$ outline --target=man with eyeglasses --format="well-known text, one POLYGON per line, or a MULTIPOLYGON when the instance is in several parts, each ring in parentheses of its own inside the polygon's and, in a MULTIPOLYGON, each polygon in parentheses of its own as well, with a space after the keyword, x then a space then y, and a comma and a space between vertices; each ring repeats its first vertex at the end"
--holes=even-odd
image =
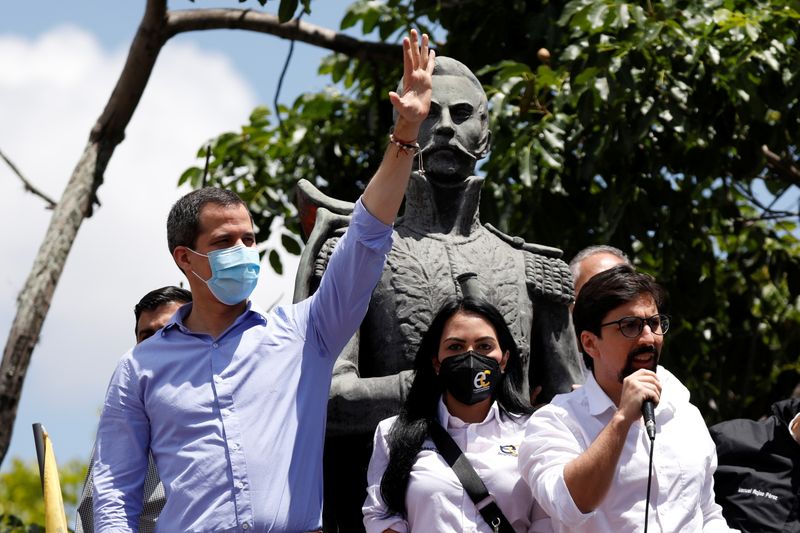
POLYGON ((584 386, 568 394, 559 395, 532 416, 519 452, 520 471, 534 497, 551 517, 554 531, 609 532, 642 531, 647 520, 650 531, 730 531, 713 494, 713 474, 717 463, 714 444, 699 411, 689 401, 689 392, 672 373, 658 365, 665 335, 669 330, 669 317, 660 311, 664 293, 652 277, 620 264, 589 279, 580 292, 572 315, 581 351, 591 371, 584 386), (656 440, 648 438, 642 418, 642 404, 648 400, 655 404, 656 440), (649 453, 654 447, 652 483, 648 494, 649 453))

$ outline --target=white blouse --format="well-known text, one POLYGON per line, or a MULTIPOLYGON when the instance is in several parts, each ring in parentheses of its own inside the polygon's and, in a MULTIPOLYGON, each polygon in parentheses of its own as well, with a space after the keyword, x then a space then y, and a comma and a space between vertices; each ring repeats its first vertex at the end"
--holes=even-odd
MULTIPOLYGON (((397 416, 381 421, 376 430, 373 451, 368 470, 368 495, 363 508, 365 526, 368 533, 380 533, 389 528, 401 533, 416 532, 437 532, 492 533, 493 529, 485 522, 452 470, 438 452, 432 439, 426 439, 412 469, 406 495, 407 519, 397 514, 390 514, 380 495, 380 481, 388 463, 387 436, 397 416)), ((529 489, 521 478, 517 468, 517 453, 524 436, 527 416, 500 416, 500 409, 495 401, 483 422, 470 424, 450 415, 440 399, 438 412, 439 420, 464 453, 516 532, 532 532, 543 532, 550 531, 549 519, 532 497, 529 489)))

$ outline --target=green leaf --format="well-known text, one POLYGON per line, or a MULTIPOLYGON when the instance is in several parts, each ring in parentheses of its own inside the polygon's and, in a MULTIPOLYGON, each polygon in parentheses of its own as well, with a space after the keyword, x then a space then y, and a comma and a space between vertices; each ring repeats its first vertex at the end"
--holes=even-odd
POLYGON ((609 10, 607 5, 603 2, 597 2, 590 10, 588 16, 588 20, 590 24, 592 29, 598 29, 604 26, 606 18, 608 14, 609 10))
POLYGON ((375 28, 379 20, 380 12, 376 9, 370 9, 362 18, 362 28, 364 34, 368 34, 372 32, 375 28))
POLYGON ((340 23, 340 29, 344 30, 352 27, 356 25, 359 19, 359 15, 353 10, 351 5, 351 7, 346 13, 340 23))
POLYGON ((596 67, 591 67, 584 70, 574 78, 573 85, 577 88, 581 86, 588 85, 590 81, 594 85, 595 80, 600 71, 600 69, 596 67))
POLYGON ((760 30, 757 25, 752 24, 748 22, 745 25, 745 31, 750 40, 754 42, 757 41, 760 34, 760 30))
POLYGON ((594 86, 598 94, 603 101, 607 101, 609 94, 609 88, 608 79, 605 77, 600 77, 595 80, 594 86))
POLYGON ((268 257, 269 262, 274 271, 279 275, 283 275, 283 266, 279 255, 276 250, 271 250, 268 257))
POLYGON ((280 23, 284 23, 291 20, 297 10, 298 4, 298 0, 281 0, 278 14, 280 23))
POLYGON ((178 181, 178 186, 183 185, 189 183, 193 187, 197 187, 199 184, 202 176, 203 170, 197 167, 190 167, 182 173, 178 181))
POLYGON ((520 181, 527 187, 531 187, 533 180, 533 174, 531 168, 531 147, 527 144, 521 151, 518 159, 519 163, 520 181))
POLYGON ((293 255, 300 255, 301 251, 301 248, 298 242, 291 236, 285 233, 281 235, 281 241, 284 248, 288 252, 293 255))
POLYGON ((617 6, 617 12, 616 16, 615 25, 617 28, 624 29, 628 27, 631 18, 628 4, 622 3, 617 6))

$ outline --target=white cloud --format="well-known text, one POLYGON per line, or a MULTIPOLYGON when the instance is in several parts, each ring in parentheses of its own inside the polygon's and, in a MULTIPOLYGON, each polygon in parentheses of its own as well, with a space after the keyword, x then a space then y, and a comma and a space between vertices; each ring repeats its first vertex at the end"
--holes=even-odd
MULTIPOLYGON (((34 457, 30 424, 42 421, 53 436, 60 461, 88 456, 104 391, 117 359, 133 342, 133 306, 148 289, 183 281, 166 248, 165 219, 171 204, 185 192, 175 186, 181 171, 195 163, 194 154, 204 140, 243 124, 256 102, 254 92, 225 56, 183 41, 168 44, 161 53, 149 84, 126 133, 126 139, 115 151, 98 194, 103 205, 81 227, 55 295, 28 373, 9 456, 34 457)), ((82 151, 91 127, 110 95, 128 50, 106 51, 85 30, 61 26, 33 40, 17 37, 0 37, 0 57, 10 60, 0 72, 0 148, 36 186, 58 199, 82 151)), ((16 309, 15 303, 51 218, 42 201, 23 191, 20 181, 0 162, 0 226, 2 230, 3 265, 0 269, 0 333, 4 342, 16 309)), ((283 292, 285 302, 291 299, 293 274, 274 280, 265 279, 270 267, 266 266, 254 299, 266 307, 283 292)), ((291 273, 297 265, 292 259, 284 267, 291 273)))

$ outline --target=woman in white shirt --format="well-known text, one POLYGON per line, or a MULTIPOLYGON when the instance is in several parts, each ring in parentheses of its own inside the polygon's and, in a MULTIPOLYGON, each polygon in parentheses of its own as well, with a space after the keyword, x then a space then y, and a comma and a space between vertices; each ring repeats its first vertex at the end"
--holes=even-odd
POLYGON ((407 399, 399 415, 382 421, 376 430, 373 453, 368 470, 368 495, 363 508, 365 526, 368 533, 447 532, 493 532, 465 491, 456 475, 438 452, 430 436, 430 424, 440 423, 461 449, 516 532, 543 531, 549 530, 549 520, 532 498, 517 469, 517 451, 524 435, 524 426, 533 408, 521 393, 523 378, 518 349, 502 316, 493 306, 481 299, 468 297, 446 301, 422 339, 415 361, 415 376, 407 399))

